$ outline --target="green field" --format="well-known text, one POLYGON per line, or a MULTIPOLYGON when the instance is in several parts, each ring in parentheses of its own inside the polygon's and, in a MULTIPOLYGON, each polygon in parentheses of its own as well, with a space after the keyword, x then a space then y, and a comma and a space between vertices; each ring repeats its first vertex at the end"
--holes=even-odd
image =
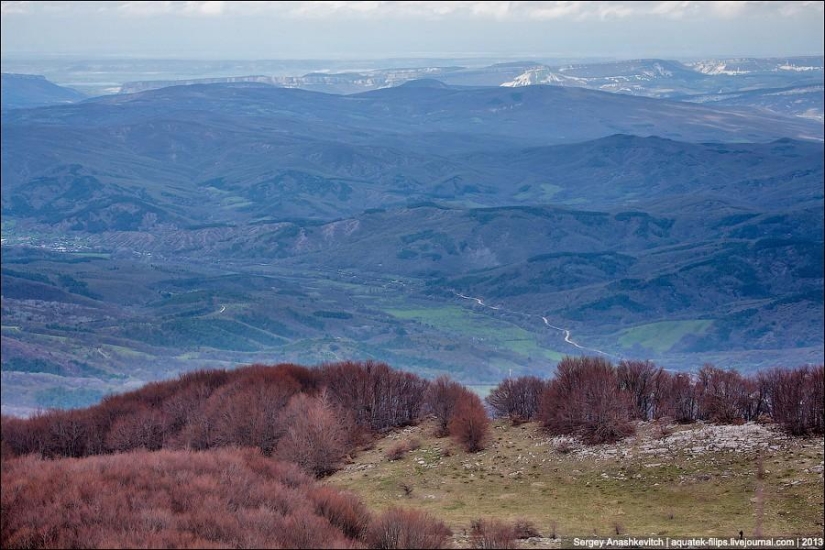
POLYGON ((630 348, 636 345, 661 353, 667 352, 686 335, 703 335, 711 328, 713 320, 687 320, 685 321, 666 321, 641 325, 621 332, 618 340, 619 344, 626 348, 630 348))
POLYGON ((545 202, 550 201, 559 191, 563 190, 563 187, 552 183, 543 183, 536 186, 539 188, 532 187, 524 191, 521 191, 513 197, 519 200, 525 201, 532 200, 530 201, 545 202))
POLYGON ((458 306, 439 306, 427 308, 387 308, 383 311, 399 319, 408 321, 413 320, 444 333, 465 337, 500 349, 504 349, 523 356, 551 361, 558 361, 564 356, 560 353, 541 347, 536 340, 536 336, 525 329, 504 321, 476 313, 458 306))

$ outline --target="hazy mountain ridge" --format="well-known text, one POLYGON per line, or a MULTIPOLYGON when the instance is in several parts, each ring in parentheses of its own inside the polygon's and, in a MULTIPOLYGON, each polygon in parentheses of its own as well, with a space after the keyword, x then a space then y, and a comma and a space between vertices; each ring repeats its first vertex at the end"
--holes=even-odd
POLYGON ((85 95, 75 90, 57 85, 49 81, 44 77, 39 75, 17 74, 3 72, 0 87, 0 106, 4 110, 9 109, 28 108, 51 105, 57 105, 77 102, 85 99, 85 95))
MULTIPOLYGON (((459 89, 405 86, 353 96, 339 96, 250 84, 175 87, 129 96, 106 97, 67 107, 6 112, 3 119, 3 209, 10 214, 38 215, 42 221, 57 220, 48 211, 67 218, 69 202, 51 205, 50 200, 70 192, 68 180, 78 174, 106 183, 100 192, 127 202, 126 210, 178 221, 205 199, 220 207, 212 214, 197 213, 190 223, 220 222, 222 212, 286 217, 351 215, 368 208, 434 198, 451 200, 458 196, 488 206, 503 204, 497 196, 504 182, 517 186, 549 184, 551 188, 506 192, 505 205, 521 192, 525 203, 542 203, 565 182, 543 181, 537 174, 557 172, 552 150, 517 153, 524 166, 519 167, 507 156, 488 163, 488 151, 585 140, 617 133, 670 136, 697 142, 712 138, 765 141, 788 135, 822 137, 822 127, 816 123, 712 109, 696 105, 554 87, 531 87, 517 92, 499 88, 459 89), (288 204, 264 204, 283 196, 283 190, 294 197, 288 204), (484 156, 460 156, 464 152, 485 151, 484 156), (147 204, 163 210, 152 213, 147 204)), ((613 168, 582 153, 571 168, 581 180, 609 173, 613 168)), ((667 171, 668 155, 662 154, 655 169, 667 171)), ((594 154, 601 155, 614 146, 604 141, 594 154)), ((715 156, 710 148, 702 155, 715 158, 727 154, 723 147, 715 156)), ((136 219, 118 227, 134 229, 143 222, 136 219)), ((703 174, 700 162, 691 169, 697 178, 703 174)), ((646 145, 641 141, 636 154, 644 158, 646 145)), ((653 168, 639 161, 640 173, 653 168)), ((619 142, 616 151, 631 151, 619 142)))
POLYGON ((449 85, 518 87, 536 85, 570 86, 649 97, 672 98, 701 102, 719 101, 718 94, 737 94, 735 105, 762 108, 780 114, 813 118, 821 121, 823 110, 822 93, 807 98, 805 109, 794 103, 763 97, 778 89, 804 89, 810 86, 821 86, 823 81, 823 58, 819 56, 804 57, 723 59, 683 62, 660 59, 650 59, 558 65, 527 61, 501 63, 484 67, 432 66, 364 71, 309 73, 303 76, 244 76, 182 80, 144 81, 125 83, 119 93, 130 93, 176 85, 247 81, 330 93, 349 94, 395 86, 417 79, 434 78, 449 85))
POLYGON ((797 86, 731 92, 722 94, 709 94, 689 99, 693 101, 720 105, 753 107, 780 113, 823 121, 823 92, 825 86, 821 83, 804 84, 797 86))

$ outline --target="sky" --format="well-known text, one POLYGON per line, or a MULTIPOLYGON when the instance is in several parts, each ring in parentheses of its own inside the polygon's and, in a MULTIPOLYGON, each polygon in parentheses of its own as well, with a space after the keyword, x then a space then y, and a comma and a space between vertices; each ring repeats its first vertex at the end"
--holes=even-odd
POLYGON ((460 57, 631 58, 662 57, 678 59, 759 56, 823 55, 823 2, 689 1, 640 2, 395 1, 233 2, 212 1, 108 2, 46 2, 2 1, 2 57, 73 55, 93 57, 128 57, 198 59, 375 59, 393 57, 460 57))

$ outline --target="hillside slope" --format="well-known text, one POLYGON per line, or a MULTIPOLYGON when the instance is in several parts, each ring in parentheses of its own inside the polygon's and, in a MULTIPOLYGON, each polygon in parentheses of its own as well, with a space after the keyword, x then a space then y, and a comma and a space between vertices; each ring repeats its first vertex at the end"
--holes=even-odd
POLYGON ((619 444, 585 447, 565 438, 549 438, 534 424, 513 425, 497 421, 489 449, 470 457, 460 452, 447 440, 432 437, 433 425, 425 424, 395 432, 328 480, 331 485, 356 491, 373 510, 381 510, 399 503, 433 513, 454 529, 457 547, 469 547, 465 526, 475 519, 493 516, 506 521, 529 520, 541 536, 525 542, 524 547, 548 548, 565 547, 573 536, 736 537, 741 529, 745 536, 822 535, 823 439, 790 440, 765 427, 755 425, 674 427, 665 437, 655 425, 641 425, 638 436, 619 444), (408 440, 420 441, 420 448, 393 462, 384 455, 391 447, 408 440), (757 476, 760 455, 765 469, 764 480, 757 476))

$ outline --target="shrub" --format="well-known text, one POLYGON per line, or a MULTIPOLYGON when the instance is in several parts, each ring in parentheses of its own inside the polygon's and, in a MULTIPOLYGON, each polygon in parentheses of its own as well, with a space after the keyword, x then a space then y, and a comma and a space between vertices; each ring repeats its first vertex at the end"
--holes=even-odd
POLYGON ((659 405, 656 410, 656 418, 667 416, 671 417, 677 422, 683 424, 695 422, 697 414, 697 392, 689 374, 685 373, 679 373, 672 375, 664 373, 660 386, 661 397, 658 399, 659 405))
POLYGON ((511 549, 516 548, 516 541, 515 530, 513 526, 497 520, 485 519, 474 520, 471 524, 470 539, 470 544, 472 548, 481 549, 511 549))
POLYGON ((108 450, 122 452, 138 449, 158 450, 163 447, 165 431, 165 418, 159 411, 146 407, 133 411, 130 415, 120 417, 114 421, 109 430, 105 442, 105 446, 108 450))
POLYGON ((476 452, 484 449, 489 430, 490 421, 479 396, 464 389, 464 394, 458 402, 448 425, 449 434, 468 452, 476 452))
POLYGON ((371 361, 362 363, 346 362, 326 365, 321 369, 323 382, 330 398, 341 410, 351 411, 357 426, 372 432, 381 432, 391 428, 414 424, 420 417, 428 382, 413 374, 394 370, 385 364, 371 361))
POLYGON ((325 518, 334 526, 339 529, 349 538, 355 540, 363 540, 371 520, 371 516, 365 505, 352 493, 336 490, 329 487, 318 487, 309 492, 310 499, 314 502, 316 514, 325 518))
POLYGON ((568 454, 578 449, 579 445, 575 439, 571 437, 561 437, 557 438, 552 448, 557 452, 561 454, 568 454))
POLYGON ((204 452, 167 451, 136 451, 129 453, 73 459, 44 460, 32 455, 4 461, 2 472, 2 528, 0 532, 0 548, 125 548, 148 547, 174 548, 309 547, 351 547, 360 543, 368 522, 367 511, 356 497, 327 487, 319 487, 295 466, 264 457, 256 450, 221 449, 204 452))
POLYGON ((535 526, 534 523, 528 520, 520 518, 516 520, 513 526, 515 539, 527 539, 535 537, 541 537, 540 533, 535 526))
POLYGON ((404 441, 394 444, 386 451, 385 456, 388 460, 393 461, 401 459, 409 452, 420 448, 421 444, 420 440, 416 439, 412 439, 410 440, 404 441))
POLYGON ((389 461, 399 460, 405 456, 409 450, 405 442, 401 442, 393 445, 386 451, 385 456, 389 461))
POLYGON ((436 549, 445 548, 452 533, 445 524, 426 513, 416 510, 409 510, 397 508, 392 508, 380 516, 369 528, 366 540, 368 547, 379 549, 436 549))

